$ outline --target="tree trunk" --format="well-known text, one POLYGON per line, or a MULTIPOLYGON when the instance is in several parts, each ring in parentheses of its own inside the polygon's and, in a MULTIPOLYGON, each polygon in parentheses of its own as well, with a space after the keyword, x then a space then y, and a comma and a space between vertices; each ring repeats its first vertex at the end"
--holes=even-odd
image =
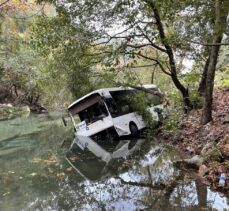
MULTIPOLYGON (((201 122, 203 125, 208 123, 208 122, 212 121, 212 108, 213 94, 214 82, 216 66, 220 48, 220 45, 215 45, 211 47, 211 49, 209 59, 209 63, 207 72, 206 81, 206 87, 204 95, 204 102, 202 115, 201 122)), ((227 5, 226 4, 227 0, 215 0, 215 30, 213 39, 213 43, 221 43, 223 35, 223 33, 226 27, 226 20, 227 18, 228 12, 227 10, 225 15, 223 12, 223 10, 224 12, 227 5)))
POLYGON ((176 74, 172 74, 171 76, 174 84, 181 93, 182 95, 184 107, 185 114, 186 113, 191 110, 192 110, 193 106, 190 100, 189 93, 189 92, 188 88, 186 88, 182 85, 178 79, 176 74))
POLYGON ((201 78, 201 82, 200 80, 198 91, 200 96, 204 96, 204 94, 206 87, 206 80, 207 74, 209 63, 210 57, 208 57, 206 62, 204 68, 201 78))
MULTIPOLYGON (((211 50, 209 64, 207 72, 206 81, 206 86, 204 94, 204 102, 202 116, 201 122, 203 125, 208 123, 208 122, 212 121, 212 110, 213 94, 214 82, 216 66, 219 52, 220 48, 219 44, 218 46, 213 46, 211 50)), ((217 36, 215 40, 214 38, 214 42, 220 43, 222 40, 222 36, 217 36)))
POLYGON ((159 12, 153 0, 146 0, 146 1, 152 9, 155 19, 159 34, 161 41, 165 48, 168 56, 171 75, 171 77, 173 82, 177 88, 181 93, 183 98, 184 107, 184 111, 187 113, 188 111, 192 110, 193 107, 189 97, 189 92, 187 88, 185 88, 179 80, 177 76, 177 70, 173 52, 172 48, 168 42, 165 34, 163 25, 160 17, 159 12))
POLYGON ((196 180, 195 182, 197 195, 198 201, 198 205, 200 208, 200 210, 203 208, 207 207, 207 186, 206 186, 203 184, 202 184, 200 180, 196 180))
POLYGON ((156 66, 155 66, 152 72, 151 78, 151 82, 153 85, 154 82, 156 70, 156 66))

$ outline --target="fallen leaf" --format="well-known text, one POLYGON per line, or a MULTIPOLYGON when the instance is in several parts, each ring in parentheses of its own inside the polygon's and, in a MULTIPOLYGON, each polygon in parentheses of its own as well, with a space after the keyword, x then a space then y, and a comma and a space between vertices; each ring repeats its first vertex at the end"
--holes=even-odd
POLYGON ((76 161, 77 157, 76 156, 72 156, 68 158, 70 159, 68 160, 75 161, 76 161))
POLYGON ((55 172, 50 168, 48 168, 48 171, 51 173, 55 172))
POLYGON ((10 192, 7 192, 2 195, 3 196, 5 196, 10 194, 10 192))
POLYGON ((71 167, 70 167, 65 170, 69 172, 73 170, 73 168, 71 167))
POLYGON ((32 163, 39 163, 43 160, 39 158, 38 158, 34 158, 32 161, 32 163))
POLYGON ((64 179, 65 173, 63 171, 62 173, 58 173, 57 176, 60 181, 63 181, 64 179))

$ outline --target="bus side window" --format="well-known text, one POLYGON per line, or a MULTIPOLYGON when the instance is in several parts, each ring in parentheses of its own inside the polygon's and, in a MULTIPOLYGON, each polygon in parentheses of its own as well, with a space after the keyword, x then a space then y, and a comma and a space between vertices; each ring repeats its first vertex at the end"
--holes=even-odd
POLYGON ((97 104, 99 105, 100 115, 101 117, 101 115, 108 116, 108 112, 105 106, 104 101, 101 101, 97 104))
POLYGON ((109 110, 111 114, 114 114, 118 113, 118 109, 116 105, 116 104, 112 98, 106 98, 105 100, 106 106, 107 104, 108 110, 109 110))
POLYGON ((146 96, 148 100, 149 104, 149 106, 154 105, 154 106, 162 104, 162 97, 155 95, 156 94, 147 93, 146 96))

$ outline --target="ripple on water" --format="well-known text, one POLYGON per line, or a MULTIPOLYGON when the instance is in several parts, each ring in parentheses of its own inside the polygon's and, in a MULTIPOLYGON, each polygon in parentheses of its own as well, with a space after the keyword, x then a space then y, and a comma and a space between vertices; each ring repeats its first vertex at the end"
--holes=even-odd
POLYGON ((181 174, 172 164, 174 160, 179 158, 179 154, 170 146, 162 145, 159 146, 156 141, 151 143, 145 142, 133 155, 124 150, 131 150, 133 146, 129 149, 127 145, 128 140, 118 145, 121 149, 113 156, 118 156, 123 155, 123 158, 113 161, 108 165, 97 158, 89 151, 84 152, 75 148, 76 160, 71 164, 75 167, 71 169, 69 163, 65 160, 65 155, 69 146, 61 148, 63 140, 67 139, 68 146, 70 143, 72 134, 60 125, 60 119, 48 117, 44 116, 35 116, 28 119, 21 119, 0 122, 0 131, 5 133, 1 133, 0 142, 0 210, 101 210, 137 210, 141 209, 158 210, 196 210, 205 209, 210 210, 214 208, 218 210, 229 209, 228 199, 218 193, 213 192, 196 180, 181 181, 175 185, 171 185, 175 178, 181 174), (160 187, 155 188, 159 182, 170 184, 170 188, 160 187))

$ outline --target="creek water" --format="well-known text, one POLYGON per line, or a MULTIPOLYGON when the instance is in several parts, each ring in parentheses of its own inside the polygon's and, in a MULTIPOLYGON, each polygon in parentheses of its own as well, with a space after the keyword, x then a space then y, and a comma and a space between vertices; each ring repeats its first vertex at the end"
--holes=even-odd
MULTIPOLYGON (((166 144, 158 144, 157 140, 145 141, 143 139, 133 142, 129 140, 117 140, 115 147, 121 149, 113 154, 116 159, 111 160, 108 164, 104 162, 88 150, 82 150, 75 146, 69 153, 68 149, 73 138, 72 130, 64 127, 58 114, 52 114, 50 115, 33 115, 26 117, 0 122, 0 210, 6 211, 11 210, 112 210, 219 210, 229 210, 229 200, 224 196, 216 192, 213 192, 197 180, 186 173, 181 172, 173 166, 173 161, 179 158, 179 154, 170 146, 166 144), (135 146, 135 142, 140 145, 131 151, 135 146)), ((113 146, 108 149, 106 144, 106 150, 109 151, 113 146)))

